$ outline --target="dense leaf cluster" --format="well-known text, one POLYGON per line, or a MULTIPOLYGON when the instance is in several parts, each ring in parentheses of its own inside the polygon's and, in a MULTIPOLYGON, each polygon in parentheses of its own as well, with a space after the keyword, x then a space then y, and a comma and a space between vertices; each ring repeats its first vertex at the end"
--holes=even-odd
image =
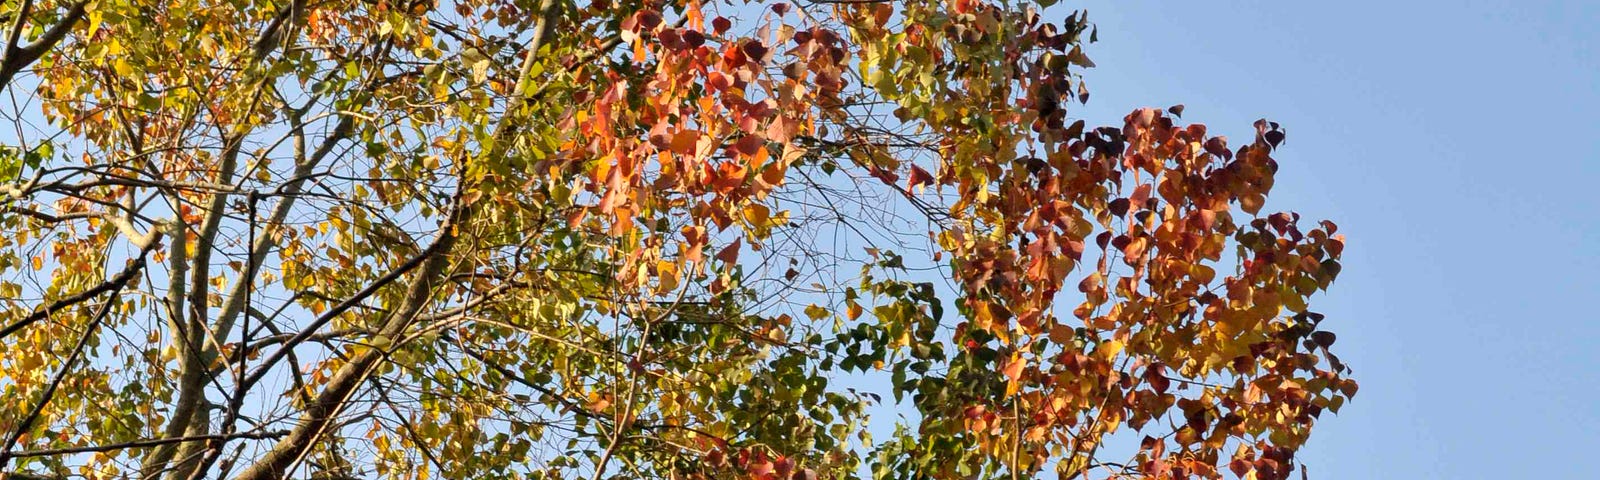
POLYGON ((0 399, 0 470, 32 478, 797 478, 1161 478, 1287 479, 1316 419, 1339 409, 1357 390, 1307 299, 1333 284, 1345 242, 1334 224, 1265 211, 1284 129, 1261 120, 1251 141, 1234 142, 1178 120, 1183 108, 1135 110, 1120 126, 1089 127, 1068 112, 1090 96, 1081 76, 1096 32, 1086 13, 989 0, 848 0, 784 3, 653 0, 30 0, 6 3, 0 86, 12 99, 0 169, 0 399), (905 412, 887 439, 868 435, 868 412, 887 403, 905 412))

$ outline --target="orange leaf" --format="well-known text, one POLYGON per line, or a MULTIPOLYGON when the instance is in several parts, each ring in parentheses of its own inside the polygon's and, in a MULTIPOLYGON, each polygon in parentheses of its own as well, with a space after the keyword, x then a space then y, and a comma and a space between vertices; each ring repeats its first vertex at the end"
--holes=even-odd
POLYGON ((670 143, 670 150, 674 153, 682 155, 691 155, 695 153, 696 147, 700 136, 700 132, 696 130, 681 130, 673 134, 670 143))
POLYGON ((1021 358, 1019 354, 1013 354, 1013 356, 1004 368, 1003 373, 1006 377, 1012 381, 1018 381, 1027 362, 1021 358))
POLYGON ((697 225, 682 227, 681 232, 685 238, 684 244, 681 248, 682 254, 686 261, 697 263, 703 261, 703 251, 707 241, 707 237, 705 227, 697 225))

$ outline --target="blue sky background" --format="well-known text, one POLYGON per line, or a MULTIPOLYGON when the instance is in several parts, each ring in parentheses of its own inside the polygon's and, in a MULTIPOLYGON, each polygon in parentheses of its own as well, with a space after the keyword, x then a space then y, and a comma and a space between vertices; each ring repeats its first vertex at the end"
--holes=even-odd
POLYGON ((1089 1, 1055 6, 1053 16, 1084 7, 1101 34, 1089 54, 1101 66, 1086 73, 1093 98, 1077 112, 1094 123, 1115 124, 1132 108, 1186 103, 1185 121, 1206 123, 1214 133, 1248 139, 1252 120, 1265 117, 1285 124, 1289 139, 1276 156, 1282 167, 1268 207, 1337 221, 1348 238, 1343 274, 1330 294, 1313 303, 1340 337, 1334 351, 1353 365, 1363 390, 1337 417, 1326 417, 1299 458, 1309 464, 1312 478, 1594 478, 1594 466, 1585 460, 1600 441, 1600 328, 1594 306, 1600 290, 1600 121, 1600 66, 1593 57, 1600 34, 1600 2, 1558 1, 1089 1))

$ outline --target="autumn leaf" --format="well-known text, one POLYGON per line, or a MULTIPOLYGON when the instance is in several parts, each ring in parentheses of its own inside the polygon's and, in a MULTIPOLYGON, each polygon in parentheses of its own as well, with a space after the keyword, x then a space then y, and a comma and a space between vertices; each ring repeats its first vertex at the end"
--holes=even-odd
POLYGON ((933 184, 934 180, 933 176, 928 172, 917 165, 912 163, 910 173, 907 178, 907 190, 914 190, 920 186, 933 184))
POLYGON ((23 415, 1 422, 0 470, 36 477, 71 471, 98 477, 243 478, 485 478, 526 471, 550 478, 820 478, 870 470, 874 477, 1037 478, 1054 464, 1063 478, 1101 475, 1090 467, 1127 464, 1121 476, 1288 478, 1324 409, 1337 413, 1359 389, 1334 340, 1341 321, 1312 311, 1346 266, 1338 225, 1289 212, 1262 214, 1280 169, 1293 169, 1284 126, 1267 120, 1239 126, 1251 141, 1232 146, 1180 106, 1134 109, 1114 125, 1089 124, 1078 109, 1088 98, 1097 28, 1085 13, 1046 8, 1051 1, 843 2, 820 8, 771 0, 724 11, 704 2, 612 2, 584 7, 546 2, 324 2, 34 2, 7 9, 26 54, 6 55, 0 85, 14 90, 13 140, 0 147, 0 279, 0 380, 23 415), (1110 445, 1124 427, 1145 438, 1133 463, 1110 445), (886 373, 886 392, 836 380, 871 369, 886 373), (905 415, 869 415, 873 405, 891 405, 905 415))
POLYGON ((721 249, 714 257, 717 260, 729 265, 736 263, 738 258, 741 240, 736 238, 734 241, 721 249))

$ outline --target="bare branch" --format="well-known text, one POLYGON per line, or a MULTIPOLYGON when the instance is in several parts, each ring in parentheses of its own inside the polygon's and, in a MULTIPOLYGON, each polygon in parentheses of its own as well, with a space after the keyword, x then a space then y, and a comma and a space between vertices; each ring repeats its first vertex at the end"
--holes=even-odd
POLYGON ((39 457, 66 455, 82 453, 103 452, 193 442, 216 440, 251 439, 257 440, 282 438, 288 434, 283 431, 272 432, 246 432, 224 435, 218 434, 187 437, 166 438, 135 441, 117 444, 24 451, 13 453, 12 458, 39 457))

